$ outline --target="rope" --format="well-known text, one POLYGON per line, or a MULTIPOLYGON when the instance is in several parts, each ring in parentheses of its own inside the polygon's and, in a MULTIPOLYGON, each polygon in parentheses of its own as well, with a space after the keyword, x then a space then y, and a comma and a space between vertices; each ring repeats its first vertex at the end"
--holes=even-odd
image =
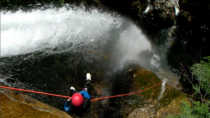
POLYGON ((159 83, 157 84, 156 84, 150 87, 146 88, 145 89, 136 91, 123 94, 120 94, 111 96, 107 96, 96 98, 91 99, 91 102, 95 102, 101 100, 115 98, 121 97, 135 95, 139 95, 137 94, 142 93, 152 88, 154 88, 160 85, 160 83, 159 83))
POLYGON ((16 88, 5 86, 0 86, 0 88, 7 89, 15 91, 27 92, 28 93, 33 93, 45 95, 58 97, 63 98, 70 98, 72 97, 68 96, 56 94, 44 92, 31 90, 22 89, 16 88))
MULTIPOLYGON (((127 96, 136 95, 134 94, 138 95, 138 94, 146 91, 152 88, 154 88, 160 85, 160 83, 159 83, 157 84, 156 84, 150 87, 146 88, 145 89, 136 91, 123 94, 121 94, 110 96, 105 96, 91 99, 91 102, 94 102, 107 99, 122 97, 127 96)), ((63 98, 70 98, 72 97, 68 96, 57 94, 50 93, 38 91, 30 90, 23 89, 11 87, 5 86, 0 86, 0 88, 4 89, 8 89, 10 90, 23 92, 32 93, 40 94, 45 95, 58 97, 63 98)))

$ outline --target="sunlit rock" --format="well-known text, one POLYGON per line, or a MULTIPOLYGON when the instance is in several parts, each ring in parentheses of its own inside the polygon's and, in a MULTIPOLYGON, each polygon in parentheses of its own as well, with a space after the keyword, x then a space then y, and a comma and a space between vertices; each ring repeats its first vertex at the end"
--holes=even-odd
POLYGON ((28 96, 10 91, 0 89, 0 118, 73 118, 66 113, 48 105, 38 101, 28 96))

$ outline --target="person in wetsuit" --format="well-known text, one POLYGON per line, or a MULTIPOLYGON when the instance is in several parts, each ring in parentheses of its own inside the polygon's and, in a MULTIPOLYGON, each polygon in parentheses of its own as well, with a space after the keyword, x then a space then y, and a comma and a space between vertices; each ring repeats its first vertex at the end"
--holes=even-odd
POLYGON ((64 104, 64 110, 69 113, 73 111, 79 111, 87 109, 90 104, 90 101, 91 97, 88 91, 88 87, 90 84, 91 79, 91 75, 92 74, 88 73, 86 75, 86 81, 85 88, 83 88, 80 92, 76 92, 76 89, 72 86, 71 85, 70 89, 73 93, 72 97, 67 99, 64 104))

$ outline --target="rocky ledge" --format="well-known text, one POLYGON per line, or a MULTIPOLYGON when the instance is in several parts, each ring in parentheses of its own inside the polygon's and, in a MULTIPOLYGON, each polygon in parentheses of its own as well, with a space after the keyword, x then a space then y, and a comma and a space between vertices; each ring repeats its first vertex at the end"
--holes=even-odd
POLYGON ((72 117, 65 113, 55 108, 43 103, 36 100, 28 96, 23 94, 17 93, 10 91, 0 89, 0 118, 72 118, 72 117))
POLYGON ((176 114, 180 113, 181 103, 182 105, 183 101, 188 101, 187 97, 184 93, 177 89, 172 87, 166 83, 164 86, 164 81, 163 81, 158 78, 155 74, 150 71, 138 67, 136 68, 131 68, 126 71, 131 74, 130 75, 129 79, 131 79, 130 83, 131 83, 129 91, 131 92, 133 91, 142 90, 142 92, 136 95, 122 98, 118 98, 117 100, 112 100, 115 101, 120 106, 119 109, 120 117, 127 118, 165 118, 170 114, 176 114))

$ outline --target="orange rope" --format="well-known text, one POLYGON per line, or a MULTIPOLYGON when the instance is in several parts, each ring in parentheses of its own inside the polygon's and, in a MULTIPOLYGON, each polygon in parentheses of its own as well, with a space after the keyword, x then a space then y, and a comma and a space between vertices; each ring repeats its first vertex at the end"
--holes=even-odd
MULTIPOLYGON (((127 96, 136 95, 134 94, 138 95, 138 94, 146 91, 152 88, 154 88, 160 85, 160 83, 156 84, 148 88, 144 88, 146 89, 136 91, 123 94, 121 94, 110 96, 105 96, 91 99, 91 102, 96 102, 96 101, 108 99, 120 97, 127 96)), ((63 98, 70 98, 72 97, 68 96, 57 94, 50 93, 37 91, 31 90, 22 89, 16 88, 5 86, 0 86, 0 88, 7 89, 15 91, 27 92, 28 93, 33 93, 45 95, 58 97, 63 98)))
POLYGON ((107 96, 96 98, 91 99, 91 102, 95 102, 101 100, 114 98, 127 96, 136 95, 134 94, 138 95, 138 94, 146 91, 152 88, 154 88, 160 85, 160 83, 157 84, 150 87, 146 88, 145 89, 136 91, 123 94, 120 94, 111 96, 107 96))
POLYGON ((72 98, 69 96, 62 95, 50 93, 37 91, 32 90, 28 90, 16 88, 5 86, 0 86, 0 88, 7 89, 15 91, 27 92, 28 93, 33 93, 45 95, 58 97, 63 98, 72 98))

